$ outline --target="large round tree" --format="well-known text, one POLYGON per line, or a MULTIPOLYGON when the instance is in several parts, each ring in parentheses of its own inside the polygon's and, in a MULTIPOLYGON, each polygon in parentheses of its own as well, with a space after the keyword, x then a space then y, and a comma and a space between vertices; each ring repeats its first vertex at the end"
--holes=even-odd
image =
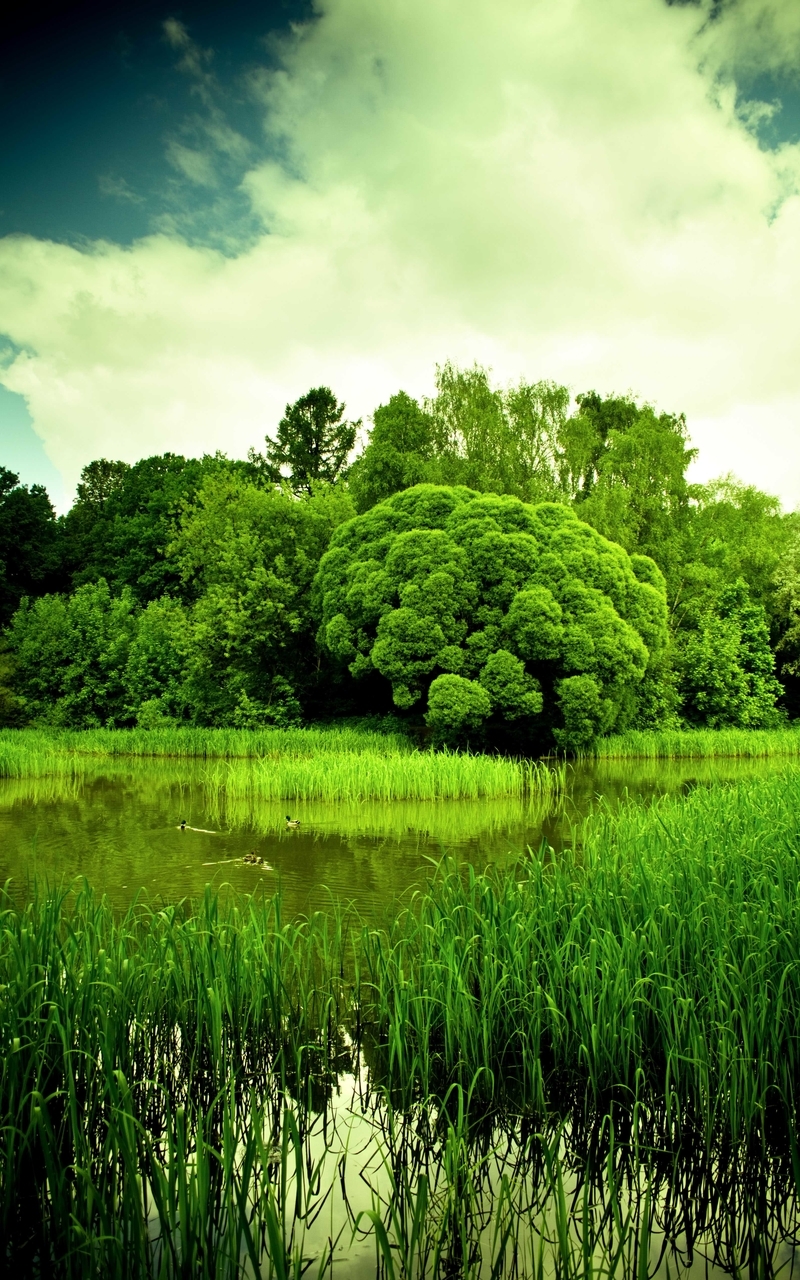
POLYGON ((478 493, 463 487, 419 485, 391 497, 336 529, 315 580, 315 597, 322 620, 318 639, 359 678, 374 669, 391 682, 394 701, 399 708, 426 707, 426 720, 440 740, 452 742, 490 727, 515 723, 532 746, 580 749, 602 734, 634 722, 642 698, 653 704, 653 674, 668 641, 664 581, 656 565, 645 557, 631 556, 581 521, 568 508, 552 503, 529 505, 513 497, 478 493))

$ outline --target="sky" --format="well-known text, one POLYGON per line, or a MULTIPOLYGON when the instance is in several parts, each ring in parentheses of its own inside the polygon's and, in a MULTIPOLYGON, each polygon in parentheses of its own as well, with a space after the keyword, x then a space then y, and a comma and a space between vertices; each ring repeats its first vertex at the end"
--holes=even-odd
POLYGON ((239 457, 275 428, 285 406, 313 386, 327 384, 363 420, 400 387, 417 397, 432 394, 437 362, 490 366, 497 384, 548 378, 579 392, 632 393, 661 410, 684 414, 699 455, 692 477, 703 481, 728 471, 779 496, 788 510, 800 505, 800 0, 301 0, 92 4, 31 0, 4 29, 0 51, 0 463, 47 487, 60 511, 70 506, 81 468, 94 457, 134 459, 167 450, 193 455, 218 449, 239 457))

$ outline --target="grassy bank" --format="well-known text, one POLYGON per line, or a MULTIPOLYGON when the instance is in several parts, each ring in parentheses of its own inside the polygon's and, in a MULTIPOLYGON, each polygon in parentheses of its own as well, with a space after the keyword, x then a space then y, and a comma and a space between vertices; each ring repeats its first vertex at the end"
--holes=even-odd
POLYGON ((125 756, 161 757, 165 756, 182 759, 249 758, 302 758, 322 754, 352 754, 373 753, 385 750, 394 754, 410 754, 415 748, 405 735, 333 726, 334 727, 248 730, 187 728, 170 729, 22 730, 0 730, 0 752, 12 759, 14 752, 30 753, 31 757, 70 754, 106 757, 125 756))
MULTIPOLYGON (((800 774, 789 774, 590 819, 574 854, 554 860, 546 849, 508 870, 466 875, 444 868, 430 890, 386 929, 354 930, 328 915, 286 923, 278 901, 131 911, 123 920, 90 897, 40 899, 21 911, 8 906, 0 921, 0 1116, 0 1234, 19 1274, 176 1276, 301 1275, 304 1257, 322 1275, 331 1249, 364 1232, 388 1275, 503 1274, 512 1256, 528 1258, 516 1275, 635 1276, 656 1215, 658 1176, 667 1203, 679 1202, 670 1180, 681 1142, 692 1197, 705 1159, 716 1204, 738 1141, 760 1165, 729 1176, 768 1200, 777 1183, 764 1181, 770 1151, 794 1131, 800 1064, 800 774), (332 1221, 338 1186, 365 1186, 354 1152, 365 1150, 363 1130, 346 1129, 323 1171, 333 1138, 314 1128, 317 1116, 335 1116, 341 1071, 355 1096, 356 1125, 374 1121, 375 1197, 332 1221), (594 1152, 606 1172, 602 1190, 570 1181, 564 1142, 594 1152), (628 1129, 629 1173, 617 1177, 608 1103, 613 1096, 615 1125, 628 1129)), ((785 1153, 780 1230, 798 1226, 791 1152, 785 1153)), ((731 1191, 737 1250, 745 1210, 731 1191)))
POLYGON ((800 755, 800 728, 787 727, 773 730, 724 729, 714 730, 631 731, 599 740, 590 755, 602 759, 635 758, 656 759, 734 757, 747 758, 800 755))
POLYGON ((29 730, 0 732, 0 778, 58 777, 67 781, 89 776, 98 762, 128 758, 162 758, 207 761, 206 785, 210 791, 226 795, 237 804, 278 800, 359 802, 369 800, 420 800, 497 798, 552 795, 564 781, 561 772, 542 764, 494 756, 416 750, 404 736, 335 728, 272 730, 254 732, 218 730, 145 731, 129 730, 50 733, 29 730))

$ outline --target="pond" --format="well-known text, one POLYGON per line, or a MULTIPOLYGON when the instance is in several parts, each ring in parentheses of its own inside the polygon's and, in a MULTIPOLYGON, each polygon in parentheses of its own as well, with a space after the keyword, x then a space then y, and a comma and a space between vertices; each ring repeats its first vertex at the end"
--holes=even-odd
POLYGON ((658 796, 793 768, 791 761, 778 757, 759 759, 589 761, 568 766, 564 792, 545 800, 403 801, 335 805, 312 801, 290 811, 300 827, 287 828, 287 804, 255 800, 245 784, 249 761, 236 761, 237 787, 220 788, 218 761, 213 771, 203 761, 134 758, 89 760, 78 779, 51 778, 0 780, 0 877, 19 899, 29 895, 35 882, 54 884, 84 877, 118 907, 124 908, 141 892, 164 902, 199 896, 207 883, 220 891, 272 893, 280 886, 288 913, 328 908, 333 900, 352 902, 361 915, 373 918, 424 883, 434 863, 446 854, 479 867, 538 847, 543 839, 557 850, 572 840, 578 822, 601 804, 615 807, 627 800, 646 804, 658 796), (243 864, 242 857, 254 852, 264 865, 243 864))

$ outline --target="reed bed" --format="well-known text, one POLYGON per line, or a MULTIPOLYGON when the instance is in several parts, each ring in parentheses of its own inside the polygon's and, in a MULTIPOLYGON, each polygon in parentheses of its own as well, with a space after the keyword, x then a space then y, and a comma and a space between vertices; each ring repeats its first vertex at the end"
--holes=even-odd
POLYGON ((792 772, 727 788, 697 789, 684 800, 664 799, 645 809, 632 805, 591 816, 580 830, 578 847, 555 858, 545 846, 510 874, 504 869, 467 877, 451 868, 385 933, 372 933, 364 958, 365 1001, 380 1032, 388 1079, 424 1094, 478 1078, 485 1102, 506 1098, 534 1111, 545 1111, 561 1089, 599 1097, 618 1088, 635 1093, 640 1082, 665 1095, 675 1089, 683 1107, 693 1107, 709 1137, 721 1131, 738 1138, 796 1104, 800 1062, 800 772, 792 772))
POLYGON ((35 731, 0 731, 0 777, 17 778, 55 776, 65 779, 88 777, 101 761, 147 756, 209 762, 204 779, 208 793, 224 793, 232 803, 319 800, 333 802, 502 798, 554 794, 563 783, 563 768, 505 757, 414 750, 404 737, 345 730, 297 730, 246 733, 237 731, 103 731, 51 734, 35 731))
POLYGON ((430 888, 383 930, 348 924, 335 912, 287 922, 279 899, 160 907, 139 904, 121 918, 89 893, 51 893, 0 911, 0 1232, 7 1262, 20 1276, 143 1277, 323 1276, 362 1241, 374 1249, 376 1274, 388 1276, 644 1277, 668 1214, 682 1218, 690 1249, 699 1229, 717 1231, 731 1266, 769 1277, 786 1241, 797 1243, 799 1154, 795 1143, 800 1052, 800 772, 785 774, 593 817, 579 830, 573 851, 555 858, 546 845, 510 868, 479 872, 443 866, 430 888), (346 1076, 356 1118, 371 1112, 378 1132, 365 1158, 378 1163, 366 1203, 341 1203, 358 1145, 345 1134, 336 1147, 330 1130, 346 1076), (708 1203, 692 1209, 703 1167, 708 1203))
POLYGON ((633 730, 598 740, 589 756, 604 759, 621 759, 628 758, 663 759, 733 757, 741 758, 800 755, 800 727, 789 726, 771 730, 737 729, 692 729, 653 731, 633 730))
POLYGON ((538 763, 498 757, 441 752, 397 754, 364 752, 358 755, 328 755, 317 758, 267 760, 221 763, 206 770, 205 785, 209 796, 224 795, 226 806, 249 807, 280 799, 349 803, 404 800, 437 801, 449 799, 516 798, 533 795, 541 797, 554 795, 563 783, 563 771, 538 763))
POLYGON ((334 726, 330 727, 250 730, 189 728, 141 729, 51 730, 40 729, 0 730, 0 768, 18 758, 23 762, 63 755, 172 757, 177 759, 310 757, 325 754, 347 754, 374 753, 384 750, 396 755, 413 752, 413 745, 405 735, 334 726))

